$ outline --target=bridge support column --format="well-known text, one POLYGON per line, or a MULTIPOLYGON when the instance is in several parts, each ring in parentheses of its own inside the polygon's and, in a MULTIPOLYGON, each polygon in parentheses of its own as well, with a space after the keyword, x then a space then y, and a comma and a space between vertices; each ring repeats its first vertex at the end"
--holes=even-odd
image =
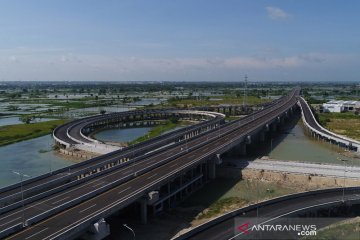
POLYGON ((141 221, 142 224, 147 224, 147 200, 145 199, 141 199, 140 202, 141 219, 141 221))
POLYGON ((248 145, 244 142, 242 142, 241 144, 240 142, 238 149, 239 147, 239 153, 241 156, 245 156, 247 153, 246 145, 248 145))
POLYGON ((284 117, 280 117, 280 124, 283 125, 285 121, 285 118, 284 117))
POLYGON ((263 142, 265 141, 265 132, 263 131, 262 130, 259 134, 259 139, 262 143, 263 142))
POLYGON ((86 239, 93 240, 100 240, 110 235, 110 227, 106 221, 102 218, 97 222, 95 224, 91 225, 90 229, 84 234, 84 238, 86 239))
POLYGON ((276 132, 277 130, 277 124, 276 123, 272 123, 271 126, 271 130, 272 132, 276 132))
MULTIPOLYGON (((232 156, 245 156, 246 154, 246 142, 242 142, 238 144, 233 147, 228 153, 229 154, 232 156)), ((219 154, 219 157, 218 157, 220 161, 221 164, 221 159, 219 154)))
POLYGON ((208 160, 208 173, 209 179, 215 179, 216 177, 216 165, 214 157, 213 159, 208 160))

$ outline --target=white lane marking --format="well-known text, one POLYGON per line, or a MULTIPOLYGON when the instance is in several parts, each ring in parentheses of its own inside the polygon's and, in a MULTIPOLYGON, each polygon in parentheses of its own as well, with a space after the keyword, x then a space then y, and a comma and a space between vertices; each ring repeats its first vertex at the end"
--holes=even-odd
MULTIPOLYGON (((334 201, 322 203, 316 204, 309 206, 301 208, 294 210, 291 211, 277 216, 265 221, 258 224, 258 225, 262 225, 264 224, 280 218, 287 215, 297 212, 302 210, 311 208, 319 206, 321 206, 329 204, 341 202, 341 201, 336 200, 338 201, 334 201)), ((238 236, 243 234, 245 232, 242 232, 238 234, 228 239, 228 240, 232 240, 236 238, 238 236)))
POLYGON ((130 169, 132 170, 125 171, 121 174, 126 175, 132 172, 134 170, 130 169))
POLYGON ((174 167, 178 165, 178 163, 175 163, 169 166, 172 167, 170 168, 174 167))
POLYGON ((104 184, 104 182, 100 182, 100 183, 93 185, 93 187, 96 187, 100 185, 104 184))
POLYGON ((22 218, 23 217, 19 217, 17 218, 16 218, 12 220, 0 225, 0 227, 1 227, 15 221, 22 218))
POLYGON ((92 205, 91 206, 84 209, 78 212, 81 213, 87 210, 96 206, 96 204, 92 205))
MULTIPOLYGON (((107 175, 99 179, 95 180, 96 181, 100 180, 101 179, 112 175, 117 173, 115 170, 114 172, 107 175)), ((129 168, 135 166, 136 166, 142 163, 143 162, 138 162, 140 163, 134 163, 133 166, 126 167, 129 168)), ((150 161, 155 160, 154 158, 150 158, 145 160, 150 161)), ((157 175, 158 174, 155 174, 151 176, 147 179, 149 179, 157 175)), ((77 189, 79 189, 83 187, 79 187, 77 188, 76 188, 70 191, 71 192, 77 189)), ((44 201, 45 202, 51 199, 56 198, 54 197, 44 201)), ((124 169, 119 169, 121 172, 121 170, 125 170, 127 168, 122 168, 124 169)), ((60 196, 66 194, 66 192, 62 194, 60 194, 60 196)), ((13 215, 17 213, 16 211, 15 213, 9 214, 12 215, 13 215)), ((38 205, 41 204, 41 202, 35 205, 36 206, 38 205)), ((32 207, 34 206, 29 206, 31 207, 25 208, 28 209, 32 207)), ((87 185, 91 185, 89 184, 85 184, 85 186, 87 185)), ((163 155, 165 154, 160 154, 160 156, 163 155)), ((156 162, 155 163, 156 165, 156 162)))
POLYGON ((41 233, 47 230, 48 228, 49 227, 43 229, 43 230, 36 232, 36 233, 25 238, 26 239, 32 238, 32 237, 41 233))
POLYGON ((152 175, 147 178, 148 179, 150 179, 156 176, 158 174, 156 173, 152 175))
MULTIPOLYGON (((72 224, 77 224, 74 226, 78 226, 81 221, 82 223, 83 219, 85 219, 90 217, 93 215, 104 211, 104 209, 108 209, 110 207, 114 206, 114 205, 124 201, 127 199, 129 199, 129 197, 126 197, 110 204, 95 212, 90 214, 90 215, 83 218, 79 220, 72 224)), ((170 176, 176 172, 186 168, 188 166, 193 164, 193 163, 198 161, 198 160, 208 156, 211 153, 207 153, 206 155, 201 157, 198 159, 193 160, 190 162, 182 166, 181 165, 181 169, 178 169, 167 174, 163 176, 159 179, 157 180, 159 181, 166 178, 170 176)), ((65 229, 69 229, 73 229, 73 226, 67 226, 62 229, 61 230, 54 233, 53 233, 47 237, 46 238, 46 239, 50 239, 52 236, 57 235, 57 234, 65 229)), ((144 186, 136 191, 135 193, 138 193, 144 189, 145 189, 153 184, 154 183, 150 183, 150 184, 144 186)), ((217 147, 219 148, 212 150, 215 151, 222 148, 224 144, 219 146, 217 147)), ((66 232, 70 230, 65 230, 65 233, 66 232)))
POLYGON ((120 194, 132 188, 133 187, 129 187, 127 188, 122 190, 117 193, 120 194))
POLYGON ((208 151, 208 147, 206 147, 206 148, 201 151, 203 152, 207 152, 208 151))
POLYGON ((68 196, 64 198, 54 202, 51 204, 56 204, 64 200, 69 198, 69 196, 68 196))

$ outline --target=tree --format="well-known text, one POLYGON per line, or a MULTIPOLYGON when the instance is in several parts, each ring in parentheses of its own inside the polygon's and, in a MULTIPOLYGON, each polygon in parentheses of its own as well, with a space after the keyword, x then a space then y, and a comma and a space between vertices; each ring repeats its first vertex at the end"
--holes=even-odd
POLYGON ((27 115, 23 115, 19 117, 19 120, 24 123, 26 124, 30 124, 35 118, 34 116, 27 115))
POLYGON ((14 105, 9 105, 7 108, 8 111, 16 111, 20 109, 18 106, 14 105))
POLYGON ((171 116, 169 119, 170 122, 173 123, 177 123, 178 122, 178 118, 174 116, 171 116))
POLYGON ((102 115, 106 113, 106 110, 105 109, 101 109, 100 112, 101 116, 102 115))

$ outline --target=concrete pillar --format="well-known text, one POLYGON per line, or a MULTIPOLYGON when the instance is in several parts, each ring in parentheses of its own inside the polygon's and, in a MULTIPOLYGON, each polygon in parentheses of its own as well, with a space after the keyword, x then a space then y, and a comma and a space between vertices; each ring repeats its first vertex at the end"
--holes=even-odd
POLYGON ((277 124, 276 123, 272 123, 271 126, 271 130, 272 132, 276 132, 277 130, 277 124))
POLYGON ((140 202, 141 219, 141 221, 142 224, 147 224, 147 201, 146 199, 142 199, 140 202))
POLYGON ((209 179, 215 179, 216 175, 216 168, 215 159, 210 159, 212 160, 208 160, 208 167, 209 179))
POLYGON ((243 142, 239 144, 239 154, 243 156, 245 156, 247 153, 246 148, 246 144, 247 143, 243 142))
POLYGON ((110 235, 110 227, 108 223, 103 219, 100 219, 99 221, 90 226, 90 227, 86 234, 84 234, 84 238, 86 239, 93 240, 100 240, 110 235))
POLYGON ((284 124, 285 120, 284 117, 280 117, 280 124, 284 124))
POLYGON ((251 144, 252 140, 251 135, 247 135, 245 140, 246 144, 251 144))
POLYGON ((264 142, 265 140, 265 132, 263 131, 262 130, 259 134, 259 138, 261 142, 264 142))

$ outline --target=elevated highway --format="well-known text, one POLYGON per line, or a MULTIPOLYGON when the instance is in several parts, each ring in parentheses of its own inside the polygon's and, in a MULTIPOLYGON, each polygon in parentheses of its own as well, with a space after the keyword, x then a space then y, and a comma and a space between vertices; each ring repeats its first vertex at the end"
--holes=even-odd
MULTIPOLYGON (((168 119, 172 117, 179 119, 187 119, 201 121, 205 121, 204 123, 197 125, 195 131, 213 125, 213 123, 223 119, 225 115, 219 113, 215 113, 204 111, 171 109, 150 109, 146 110, 138 110, 100 115, 79 119, 63 125, 55 129, 53 133, 53 137, 55 141, 60 147, 69 148, 71 147, 77 149, 94 152, 102 154, 111 152, 119 149, 119 147, 109 145, 89 137, 90 134, 101 129, 114 127, 133 126, 146 126, 159 123, 158 120, 168 119)), ((175 138, 180 136, 172 134, 175 138)), ((168 142, 173 141, 173 139, 169 139, 168 142)), ((178 131, 179 134, 184 131, 178 131)), ((163 141, 166 138, 161 137, 163 141)))
MULTIPOLYGON (((254 237, 254 233, 250 233, 247 235, 235 228, 236 222, 241 223, 245 223, 247 219, 259 219, 259 224, 277 224, 281 218, 285 218, 306 215, 306 213, 311 213, 308 215, 315 215, 315 211, 324 209, 323 212, 331 214, 335 207, 350 206, 353 204, 360 204, 360 187, 350 187, 348 188, 343 188, 327 189, 307 192, 289 195, 266 201, 243 208, 234 211, 207 222, 176 238, 176 240, 201 240, 205 239, 210 240, 216 240, 221 239, 225 240, 244 239, 259 239, 254 237)), ((326 218, 331 216, 322 216, 326 218)), ((296 237, 289 239, 297 239, 296 237)))
POLYGON ((241 147, 247 144, 275 126, 291 113, 292 108, 296 105, 299 90, 297 89, 276 103, 258 112, 252 114, 240 120, 219 126, 215 129, 204 132, 190 139, 184 139, 159 151, 143 155, 140 162, 137 158, 117 166, 112 166, 95 173, 85 181, 78 180, 78 184, 69 185, 56 192, 52 192, 26 204, 3 212, 0 217, 3 223, 0 227, 2 236, 23 230, 21 232, 10 237, 10 239, 68 239, 84 231, 95 222, 114 213, 135 201, 140 201, 145 217, 147 206, 153 204, 154 208, 161 207, 169 200, 178 193, 180 185, 180 193, 185 193, 198 183, 215 177, 215 165, 221 161, 219 156, 230 149, 236 147, 241 147), (151 192, 157 192, 158 196, 152 204, 151 192), (174 183, 175 179, 180 179, 179 183, 174 183))
MULTIPOLYGON (((49 190, 56 191, 61 191, 65 184, 67 186, 86 180, 87 177, 93 177, 100 174, 101 171, 114 167, 119 167, 126 164, 129 160, 134 159, 138 162, 145 157, 144 153, 153 154, 180 141, 191 138, 197 135, 215 128, 219 126, 224 120, 224 114, 195 111, 190 112, 203 119, 208 118, 207 120, 191 126, 168 133, 134 145, 121 150, 114 151, 110 153, 64 168, 25 181, 21 184, 19 183, 0 189, 0 213, 19 206, 21 200, 23 196, 27 202, 30 202, 43 197, 45 192, 49 190), (24 192, 21 194, 21 187, 24 192)), ((54 135, 62 141, 74 141, 67 137, 66 133, 70 127, 78 126, 79 123, 84 124, 81 120, 76 120, 54 130, 54 135), (64 138, 61 137, 63 134, 64 138)), ((99 116, 86 118, 84 122, 87 124, 90 122, 95 123, 101 119, 108 119, 113 117, 113 114, 99 116)), ((124 114, 120 114, 120 116, 130 117, 134 112, 124 114)), ((185 115, 189 116, 189 111, 180 111, 185 115)), ((174 111, 175 116, 179 116, 177 112, 174 111)), ((159 109, 156 113, 162 113, 159 109)), ((149 113, 148 111, 141 111, 149 113)))
POLYGON ((353 139, 348 138, 344 136, 336 134, 326 129, 319 124, 315 118, 315 117, 306 101, 302 98, 300 96, 299 101, 299 105, 302 111, 302 118, 305 125, 313 134, 314 135, 320 137, 329 141, 330 142, 359 152, 360 150, 360 142, 353 139))

